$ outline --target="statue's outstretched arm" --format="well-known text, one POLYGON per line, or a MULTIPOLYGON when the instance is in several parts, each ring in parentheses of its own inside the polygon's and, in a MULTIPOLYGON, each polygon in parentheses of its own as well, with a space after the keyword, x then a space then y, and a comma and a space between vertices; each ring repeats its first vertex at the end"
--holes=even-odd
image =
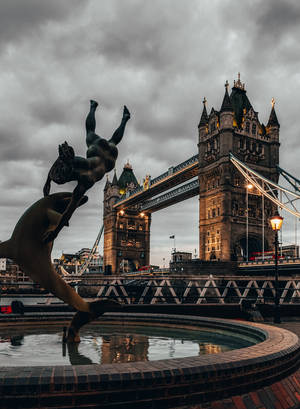
POLYGON ((127 107, 125 106, 124 105, 123 115, 120 126, 118 127, 109 141, 109 142, 114 144, 117 145, 121 140, 124 134, 125 128, 127 122, 130 118, 130 113, 127 107))

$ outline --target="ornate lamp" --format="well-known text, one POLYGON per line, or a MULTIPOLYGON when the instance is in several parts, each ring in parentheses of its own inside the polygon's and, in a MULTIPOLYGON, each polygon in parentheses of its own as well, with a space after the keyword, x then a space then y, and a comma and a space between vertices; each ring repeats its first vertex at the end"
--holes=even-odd
POLYGON ((270 218, 270 222, 272 229, 275 233, 275 243, 274 241, 275 249, 275 298, 274 319, 274 323, 279 323, 281 322, 280 313, 280 304, 278 284, 278 231, 280 231, 283 221, 283 217, 279 216, 278 211, 274 216, 270 218))
POLYGON ((270 218, 270 222, 272 229, 273 230, 278 232, 279 231, 280 231, 283 221, 283 217, 282 217, 277 213, 272 217, 270 218))

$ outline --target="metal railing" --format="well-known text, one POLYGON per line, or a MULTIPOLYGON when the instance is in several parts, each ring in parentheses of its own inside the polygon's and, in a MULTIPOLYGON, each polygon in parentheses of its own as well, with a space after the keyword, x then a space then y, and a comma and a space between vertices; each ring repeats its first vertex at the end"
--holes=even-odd
MULTIPOLYGON (((252 278, 238 277, 216 277, 212 276, 204 277, 187 277, 162 275, 158 277, 150 277, 128 278, 121 276, 97 278, 75 283, 74 281, 73 285, 81 296, 85 298, 99 298, 114 299, 127 304, 154 304, 159 303, 188 304, 215 303, 224 304, 237 303, 241 304, 244 300, 248 300, 254 303, 274 303, 275 295, 275 287, 273 278, 259 277, 252 278)), ((291 304, 300 303, 300 279, 287 277, 279 281, 279 292, 280 304, 291 304)), ((13 288, 18 287, 20 283, 13 283, 9 284, 0 282, 0 288, 6 287, 13 288)), ((2 295, 6 295, 13 296, 15 293, 5 294, 2 290, 2 295)), ((22 283, 23 287, 27 283, 22 283)))

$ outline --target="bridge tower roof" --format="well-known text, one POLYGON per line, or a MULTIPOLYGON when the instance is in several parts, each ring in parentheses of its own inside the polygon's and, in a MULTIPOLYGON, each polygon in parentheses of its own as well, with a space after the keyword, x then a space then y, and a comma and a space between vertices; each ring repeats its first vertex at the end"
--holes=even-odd
POLYGON ((136 187, 137 186, 139 186, 139 184, 134 174, 132 167, 128 161, 124 166, 123 171, 118 181, 118 185, 120 188, 120 190, 126 190, 127 186, 131 184, 132 184, 136 187))
POLYGON ((225 86, 225 93, 222 104, 220 112, 224 112, 226 111, 233 112, 233 108, 230 97, 228 91, 228 85, 229 87, 228 81, 226 81, 225 86))
POLYGON ((206 103, 207 101, 205 97, 204 96, 203 103, 203 108, 199 124, 198 123, 198 128, 203 127, 201 126, 206 126, 206 125, 208 121, 208 116, 206 108, 206 103))
POLYGON ((244 113, 244 109, 247 113, 252 107, 253 110, 253 108, 246 94, 245 85, 245 84, 240 81, 240 74, 238 74, 238 80, 234 81, 234 85, 232 89, 232 91, 230 95, 230 99, 234 112, 236 121, 239 126, 242 122, 243 115, 244 113))
POLYGON ((273 97, 272 99, 272 107, 269 119, 267 125, 267 127, 275 126, 280 127, 275 110, 275 101, 273 97))

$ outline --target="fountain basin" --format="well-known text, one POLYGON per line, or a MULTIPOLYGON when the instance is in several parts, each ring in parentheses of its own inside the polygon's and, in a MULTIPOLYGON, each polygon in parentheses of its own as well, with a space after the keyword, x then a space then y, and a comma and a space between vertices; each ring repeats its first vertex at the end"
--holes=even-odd
POLYGON ((204 355, 147 362, 139 362, 115 364, 66 366, 14 367, 0 369, 2 404, 6 407, 80 407, 125 409, 144 408, 172 408, 187 407, 204 402, 208 402, 236 394, 241 394, 275 382, 287 376, 296 370, 299 362, 300 348, 297 336, 289 331, 267 325, 192 316, 157 314, 140 314, 113 313, 104 315, 100 322, 107 323, 120 322, 132 324, 183 328, 193 330, 205 327, 230 331, 242 337, 250 336, 256 339, 258 343, 249 347, 211 355, 204 355))

